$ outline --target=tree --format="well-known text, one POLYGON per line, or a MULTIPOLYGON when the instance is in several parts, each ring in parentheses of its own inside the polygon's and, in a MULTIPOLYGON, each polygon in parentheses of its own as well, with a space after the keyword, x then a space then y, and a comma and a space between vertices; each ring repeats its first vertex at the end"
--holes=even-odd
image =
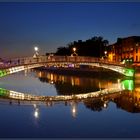
POLYGON ((58 48, 57 49, 57 50, 55 54, 58 55, 63 55, 61 56, 70 55, 69 49, 65 47, 60 47, 58 48))
POLYGON ((85 41, 80 40, 71 42, 67 45, 69 47, 59 47, 57 50, 56 54, 59 55, 70 55, 74 52, 73 51, 74 46, 76 49, 76 53, 80 56, 87 56, 100 57, 104 56, 104 51, 106 50, 107 52, 108 47, 107 49, 108 42, 109 44, 108 40, 104 40, 103 37, 99 36, 100 37, 95 36, 85 41))

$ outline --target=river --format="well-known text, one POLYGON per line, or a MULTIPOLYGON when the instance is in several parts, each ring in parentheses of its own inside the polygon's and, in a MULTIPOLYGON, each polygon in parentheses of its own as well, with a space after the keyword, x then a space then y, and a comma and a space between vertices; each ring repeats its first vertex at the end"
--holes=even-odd
POLYGON ((120 77, 114 76, 111 77, 106 75, 100 74, 97 76, 76 75, 58 74, 50 72, 37 70, 31 70, 29 71, 25 71, 10 75, 7 76, 0 79, 0 88, 3 89, 15 91, 21 93, 25 93, 33 95, 46 96, 69 95, 85 94, 87 93, 101 91, 105 89, 109 89, 116 84, 121 85, 122 91, 105 95, 95 98, 90 98, 79 101, 80 100, 60 101, 43 102, 41 101, 22 101, 11 99, 2 98, 4 97, 0 93, 0 119, 0 138, 136 138, 140 137, 140 87, 139 80, 130 79, 126 78, 121 80, 120 77))

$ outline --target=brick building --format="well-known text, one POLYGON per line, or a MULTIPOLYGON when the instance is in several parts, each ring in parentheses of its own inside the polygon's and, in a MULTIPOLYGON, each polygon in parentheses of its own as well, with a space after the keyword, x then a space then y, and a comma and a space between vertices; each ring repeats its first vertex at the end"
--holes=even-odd
POLYGON ((140 36, 130 36, 132 37, 122 38, 118 38, 116 43, 113 44, 108 47, 111 48, 109 52, 108 53, 108 59, 111 61, 115 61, 127 63, 126 62, 132 63, 136 63, 140 62, 140 36))

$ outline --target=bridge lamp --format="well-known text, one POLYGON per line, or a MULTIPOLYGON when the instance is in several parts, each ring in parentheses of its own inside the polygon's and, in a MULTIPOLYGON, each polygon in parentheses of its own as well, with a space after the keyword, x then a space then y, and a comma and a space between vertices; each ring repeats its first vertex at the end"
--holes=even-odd
POLYGON ((72 50, 73 50, 73 54, 70 55, 73 56, 77 56, 78 54, 76 52, 77 48, 76 50, 76 47, 73 47, 72 50))
POLYGON ((104 51, 104 54, 107 55, 107 51, 104 51))
POLYGON ((35 53, 33 57, 36 58, 39 54, 39 49, 36 45, 34 48, 35 53))
POLYGON ((35 52, 37 52, 39 50, 38 47, 34 47, 35 52))
POLYGON ((107 51, 104 51, 105 56, 103 57, 107 58, 107 51))
POLYGON ((74 52, 76 52, 76 48, 74 46, 73 51, 74 52))

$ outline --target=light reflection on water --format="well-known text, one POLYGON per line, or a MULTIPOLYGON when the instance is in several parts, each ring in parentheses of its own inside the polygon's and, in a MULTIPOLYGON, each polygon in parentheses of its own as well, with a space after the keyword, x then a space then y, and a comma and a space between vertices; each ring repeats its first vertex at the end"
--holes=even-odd
POLYGON ((111 87, 113 84, 118 82, 118 80, 117 78, 109 79, 103 77, 105 76, 101 75, 101 77, 94 78, 96 77, 77 76, 64 75, 58 74, 60 75, 47 72, 35 71, 37 72, 29 72, 25 74, 24 72, 21 72, 7 76, 8 77, 3 77, 0 82, 0 87, 3 88, 10 90, 12 90, 25 93, 30 93, 36 95, 46 95, 44 96, 51 95, 68 95, 84 93, 98 91, 107 88, 111 87))
POLYGON ((25 74, 24 72, 21 72, 6 76, 6 77, 1 78, 0 85, 1 88, 5 88, 6 89, 15 91, 24 93, 28 93, 36 95, 57 95, 56 90, 53 85, 52 85, 48 83, 43 83, 39 81, 37 76, 35 72, 30 71, 29 72, 25 74))
MULTIPOLYGON (((123 98, 127 99, 131 102, 126 104, 131 104, 132 100, 137 101, 139 100, 139 93, 136 91, 134 91, 134 81, 131 79, 125 79, 111 78, 106 79, 102 74, 101 77, 96 77, 76 76, 57 74, 44 71, 34 70, 35 71, 23 72, 22 72, 8 76, 3 78, 0 83, 1 87, 11 90, 13 89, 17 91, 19 90, 19 92, 26 93, 33 95, 43 95, 47 96, 58 95, 69 95, 85 93, 97 91, 100 91, 104 89, 108 89, 112 87, 114 83, 115 84, 118 83, 119 87, 118 86, 119 89, 121 85, 122 91, 118 94, 119 93, 114 93, 110 95, 107 95, 103 97, 96 99, 85 99, 83 102, 86 107, 91 109, 92 110, 97 110, 99 111, 103 109, 101 108, 107 108, 108 104, 110 100, 114 102, 119 106, 118 99, 119 97, 119 100, 123 98)), ((75 115, 76 117, 77 111, 75 102, 71 103, 72 107, 71 111, 74 117, 75 115)), ((55 103, 53 101, 49 101, 45 103, 47 106, 51 106, 55 103)), ((38 109, 36 109, 34 115, 37 119, 39 114, 38 109)), ((139 110, 139 103, 139 102, 133 104, 134 106, 138 108, 138 109, 135 110, 139 110)), ((65 105, 68 104, 66 100, 65 105)), ((129 108, 125 109, 129 111, 129 108)), ((11 100, 9 103, 11 104, 11 100)), ((20 97, 21 98, 16 98, 18 99, 22 98, 20 97)), ((23 103, 22 101, 20 104, 23 103)), ((16 103, 19 104, 19 102, 16 103)), ((124 108, 126 107, 121 107, 124 108)))
POLYGON ((29 93, 39 95, 69 95, 101 90, 107 88, 111 87, 114 83, 120 83, 124 91, 103 96, 100 98, 95 98, 85 99, 81 101, 74 100, 68 101, 61 101, 57 102, 53 101, 40 102, 32 101, 22 101, 7 99, 6 103, 4 99, 0 99, 0 112, 1 116, 0 123, 1 124, 0 128, 1 132, 0 137, 39 137, 37 138, 46 137, 85 137, 124 137, 140 137, 139 131, 140 129, 140 119, 139 115, 140 111, 140 91, 139 84, 135 82, 131 79, 105 78, 102 76, 97 78, 91 77, 82 76, 80 77, 76 76, 72 76, 60 75, 49 73, 37 71, 35 72, 29 72, 24 75, 24 72, 19 73, 2 78, 0 82, 0 87, 21 92, 29 93))
POLYGON ((61 75, 60 73, 59 75, 54 73, 44 72, 37 71, 37 74, 40 80, 40 81, 52 84, 54 84, 57 92, 57 95, 69 95, 76 94, 87 93, 91 92, 100 91, 104 89, 108 89, 112 88, 115 84, 118 84, 118 86, 122 86, 117 88, 121 88, 124 90, 133 90, 134 88, 134 83, 133 79, 126 79, 112 78, 107 77, 101 74, 100 76, 96 77, 92 77, 92 74, 90 77, 82 76, 79 77, 75 76, 61 75))

